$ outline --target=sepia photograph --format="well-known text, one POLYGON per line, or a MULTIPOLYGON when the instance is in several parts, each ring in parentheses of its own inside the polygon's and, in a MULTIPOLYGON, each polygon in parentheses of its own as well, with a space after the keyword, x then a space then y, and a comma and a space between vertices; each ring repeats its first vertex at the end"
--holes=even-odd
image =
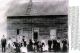
POLYGON ((6 37, 4 33, 2 36, 1 41, 1 48, 0 52, 3 53, 69 53, 69 45, 68 30, 68 0, 16 0, 12 1, 10 4, 9 2, 9 7, 6 14, 7 15, 6 20, 6 26, 7 24, 6 30, 7 34, 6 37))

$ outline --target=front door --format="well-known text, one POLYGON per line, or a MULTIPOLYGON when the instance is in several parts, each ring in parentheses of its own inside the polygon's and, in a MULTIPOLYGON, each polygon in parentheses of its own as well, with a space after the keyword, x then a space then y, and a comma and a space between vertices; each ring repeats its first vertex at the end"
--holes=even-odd
POLYGON ((39 28, 33 28, 33 40, 38 40, 39 32, 39 28))

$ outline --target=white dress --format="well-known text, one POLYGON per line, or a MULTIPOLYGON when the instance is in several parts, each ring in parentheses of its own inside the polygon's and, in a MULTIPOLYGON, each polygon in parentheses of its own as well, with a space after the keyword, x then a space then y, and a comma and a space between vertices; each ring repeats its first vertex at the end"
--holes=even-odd
POLYGON ((46 46, 43 46, 43 51, 48 51, 48 45, 44 45, 46 46))
POLYGON ((11 52, 15 49, 15 45, 14 47, 13 44, 12 40, 8 40, 7 45, 9 51, 7 52, 11 52))
POLYGON ((27 47, 22 46, 20 49, 21 51, 21 53, 27 53, 27 47))

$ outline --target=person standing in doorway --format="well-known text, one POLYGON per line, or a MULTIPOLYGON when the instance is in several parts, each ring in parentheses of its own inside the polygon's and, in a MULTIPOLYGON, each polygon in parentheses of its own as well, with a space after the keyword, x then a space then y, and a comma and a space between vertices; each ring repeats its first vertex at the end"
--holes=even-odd
POLYGON ((2 50, 2 52, 4 52, 6 51, 6 39, 4 35, 3 36, 1 40, 2 50))

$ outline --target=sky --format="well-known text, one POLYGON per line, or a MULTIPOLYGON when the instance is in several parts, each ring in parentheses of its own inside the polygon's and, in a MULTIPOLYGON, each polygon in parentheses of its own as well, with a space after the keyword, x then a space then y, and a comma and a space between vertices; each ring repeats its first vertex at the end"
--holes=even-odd
POLYGON ((5 0, 7 1, 3 0, 0 0, 0 38, 1 40, 3 33, 6 37, 7 36, 6 27, 7 26, 6 21, 6 13, 8 9, 8 3, 9 3, 13 0, 5 0))

